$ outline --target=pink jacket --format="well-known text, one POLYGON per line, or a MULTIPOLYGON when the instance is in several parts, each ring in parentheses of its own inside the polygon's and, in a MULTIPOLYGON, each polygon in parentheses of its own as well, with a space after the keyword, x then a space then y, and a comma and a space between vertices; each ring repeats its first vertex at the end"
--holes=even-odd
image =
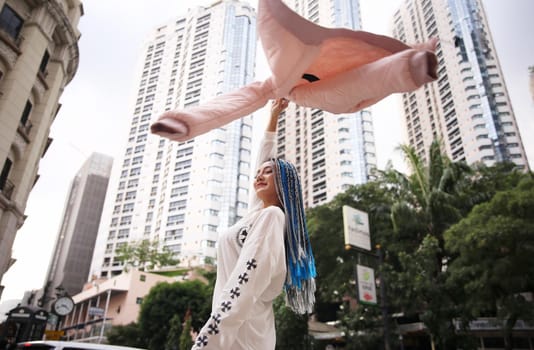
POLYGON ((265 81, 252 83, 230 93, 220 95, 198 106, 186 109, 165 112, 150 128, 153 133, 177 141, 184 141, 226 124, 234 120, 250 114, 264 106, 268 100, 283 97, 301 106, 311 107, 338 114, 354 112, 369 106, 391 94, 412 91, 427 83, 437 79, 437 59, 434 53, 437 42, 437 37, 416 46, 409 46, 395 39, 362 31, 356 31, 340 28, 325 28, 304 19, 290 9, 280 0, 259 0, 257 27, 259 35, 272 75, 265 81))

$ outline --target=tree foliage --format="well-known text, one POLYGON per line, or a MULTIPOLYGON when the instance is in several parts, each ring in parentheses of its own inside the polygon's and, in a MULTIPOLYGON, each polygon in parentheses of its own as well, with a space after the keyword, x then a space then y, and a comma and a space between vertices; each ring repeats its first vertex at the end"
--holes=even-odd
POLYGON ((179 314, 175 314, 171 319, 170 324, 169 331, 167 335, 165 346, 165 350, 181 350, 180 343, 181 336, 183 327, 182 326, 181 318, 179 314))
POLYGON ((392 204, 388 189, 373 181, 363 185, 350 188, 345 192, 336 196, 334 200, 326 204, 312 208, 307 213, 308 228, 317 266, 317 290, 316 297, 319 303, 340 303, 345 295, 354 295, 355 291, 354 278, 357 259, 364 260, 369 264, 376 264, 376 258, 363 255, 358 256, 356 252, 345 249, 343 226, 342 207, 346 205, 367 212, 369 216, 369 222, 373 246, 384 242, 385 238, 393 234, 388 208, 392 204))
POLYGON ((144 271, 145 270, 150 271, 157 267, 168 266, 176 266, 180 261, 174 258, 174 253, 167 248, 166 246, 160 247, 157 240, 152 241, 144 239, 140 241, 127 243, 121 246, 117 250, 117 259, 124 263, 124 268, 126 272, 131 267, 144 271))
MULTIPOLYGON (((423 321, 436 348, 465 346, 469 340, 459 336, 454 320, 463 313, 462 301, 468 296, 459 280, 454 281, 449 278, 449 268, 465 251, 455 250, 445 243, 445 232, 469 214, 476 205, 489 201, 497 191, 513 189, 523 178, 531 176, 515 169, 514 164, 500 163, 491 167, 480 165, 469 166, 461 162, 452 162, 442 154, 439 142, 435 141, 430 148, 427 163, 409 146, 400 147, 411 170, 410 176, 389 167, 379 172, 377 180, 351 188, 326 204, 308 210, 308 226, 316 259, 318 275, 317 312, 319 317, 325 313, 324 304, 338 305, 344 297, 355 295, 354 266, 357 261, 378 269, 378 273, 385 276, 389 313, 403 313, 408 319, 423 321), (357 252, 343 250, 342 205, 366 211, 369 215, 372 245, 380 244, 384 253, 384 263, 377 267, 375 259, 357 252)), ((361 308, 342 313, 342 326, 348 335, 351 329, 362 324, 355 318, 361 308)), ((359 334, 348 339, 363 346, 366 341, 359 334)), ((502 267, 503 272, 512 267, 510 261, 506 268, 502 267)))
POLYGON ((386 244, 387 256, 386 263, 390 265, 387 278, 388 284, 388 295, 393 306, 408 315, 417 315, 426 326, 433 341, 439 347, 450 347, 455 340, 455 332, 453 320, 456 310, 454 291, 449 290, 446 281, 446 267, 449 256, 444 247, 444 232, 463 217, 459 205, 459 195, 462 191, 464 180, 470 176, 472 169, 463 163, 454 163, 442 154, 439 142, 434 140, 429 150, 427 166, 411 146, 400 146, 412 174, 408 176, 388 168, 379 180, 386 186, 393 189, 394 203, 391 208, 391 219, 394 226, 395 235, 392 241, 400 242, 395 245, 386 244))
POLYGON ((191 336, 191 329, 192 331, 191 322, 191 317, 189 313, 187 313, 186 316, 186 320, 183 328, 182 333, 180 336, 180 350, 190 350, 193 345, 193 340, 191 336))
POLYGON ((144 348, 148 345, 145 340, 142 336, 141 331, 137 323, 134 322, 127 325, 122 325, 114 326, 106 332, 106 337, 109 344, 126 346, 138 348, 144 348))
POLYGON ((526 300, 524 292, 534 292, 534 179, 526 178, 513 189, 499 192, 488 202, 476 206, 470 214, 446 232, 446 247, 458 257, 452 261, 448 269, 449 276, 448 283, 455 287, 462 286, 465 290, 465 298, 462 303, 464 312, 463 319, 467 321, 474 318, 488 315, 494 315, 503 322, 504 337, 507 348, 511 349, 510 333, 517 320, 534 320, 534 305, 526 300))
POLYGON ((339 313, 339 319, 341 326, 345 333, 346 345, 343 349, 350 350, 363 350, 380 349, 384 348, 382 331, 383 329, 383 321, 380 314, 380 309, 376 307, 361 306, 355 309, 351 309, 345 306, 339 313))
POLYGON ((194 329, 199 329, 209 317, 211 306, 211 298, 212 288, 198 281, 187 281, 189 282, 160 283, 153 287, 143 301, 140 312, 138 321, 143 337, 147 339, 148 349, 153 350, 160 349, 164 349, 167 338, 167 335, 170 331, 170 322, 174 315, 178 315, 183 318, 190 309, 191 315, 191 323, 194 329))
POLYGON ((290 310, 285 303, 285 298, 283 293, 274 300, 273 306, 275 317, 276 339, 276 350, 283 350, 306 349, 308 340, 308 319, 307 315, 299 315, 290 310))

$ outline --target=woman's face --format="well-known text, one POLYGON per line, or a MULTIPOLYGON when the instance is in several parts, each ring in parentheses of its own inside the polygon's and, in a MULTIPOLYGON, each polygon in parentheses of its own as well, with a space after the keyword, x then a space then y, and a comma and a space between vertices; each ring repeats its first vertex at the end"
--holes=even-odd
POLYGON ((273 163, 270 161, 267 162, 263 163, 257 171, 255 178, 254 184, 254 188, 259 199, 263 201, 265 207, 272 205, 281 206, 277 194, 275 180, 276 177, 273 163))

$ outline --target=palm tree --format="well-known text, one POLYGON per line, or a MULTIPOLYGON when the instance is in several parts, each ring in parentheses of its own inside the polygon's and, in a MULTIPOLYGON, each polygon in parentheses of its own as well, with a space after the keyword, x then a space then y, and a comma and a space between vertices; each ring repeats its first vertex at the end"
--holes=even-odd
POLYGON ((381 173, 379 180, 390 189, 395 201, 391 208, 391 218, 396 235, 395 252, 387 248, 390 264, 394 265, 393 270, 388 278, 390 293, 402 307, 405 313, 418 315, 420 320, 424 322, 430 334, 433 350, 436 345, 445 348, 454 337, 455 332, 452 322, 455 306, 452 291, 447 289, 445 275, 449 257, 444 247, 443 235, 447 228, 460 220, 462 215, 459 209, 459 200, 465 181, 464 175, 471 172, 471 168, 465 164, 452 162, 441 152, 440 143, 436 139, 430 147, 428 164, 425 164, 412 147, 404 145, 399 146, 412 173, 408 176, 389 167, 381 173))

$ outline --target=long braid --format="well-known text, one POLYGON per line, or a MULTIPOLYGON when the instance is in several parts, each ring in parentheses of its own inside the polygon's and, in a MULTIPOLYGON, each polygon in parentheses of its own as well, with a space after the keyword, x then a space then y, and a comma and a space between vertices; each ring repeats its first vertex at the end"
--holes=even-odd
POLYGON ((286 222, 284 238, 285 242, 287 273, 284 287, 286 295, 286 302, 293 311, 300 314, 311 313, 315 302, 315 280, 316 274, 315 263, 307 230, 305 214, 302 197, 301 185, 296 169, 293 164, 280 159, 272 159, 275 166, 277 194, 285 212, 286 222))

